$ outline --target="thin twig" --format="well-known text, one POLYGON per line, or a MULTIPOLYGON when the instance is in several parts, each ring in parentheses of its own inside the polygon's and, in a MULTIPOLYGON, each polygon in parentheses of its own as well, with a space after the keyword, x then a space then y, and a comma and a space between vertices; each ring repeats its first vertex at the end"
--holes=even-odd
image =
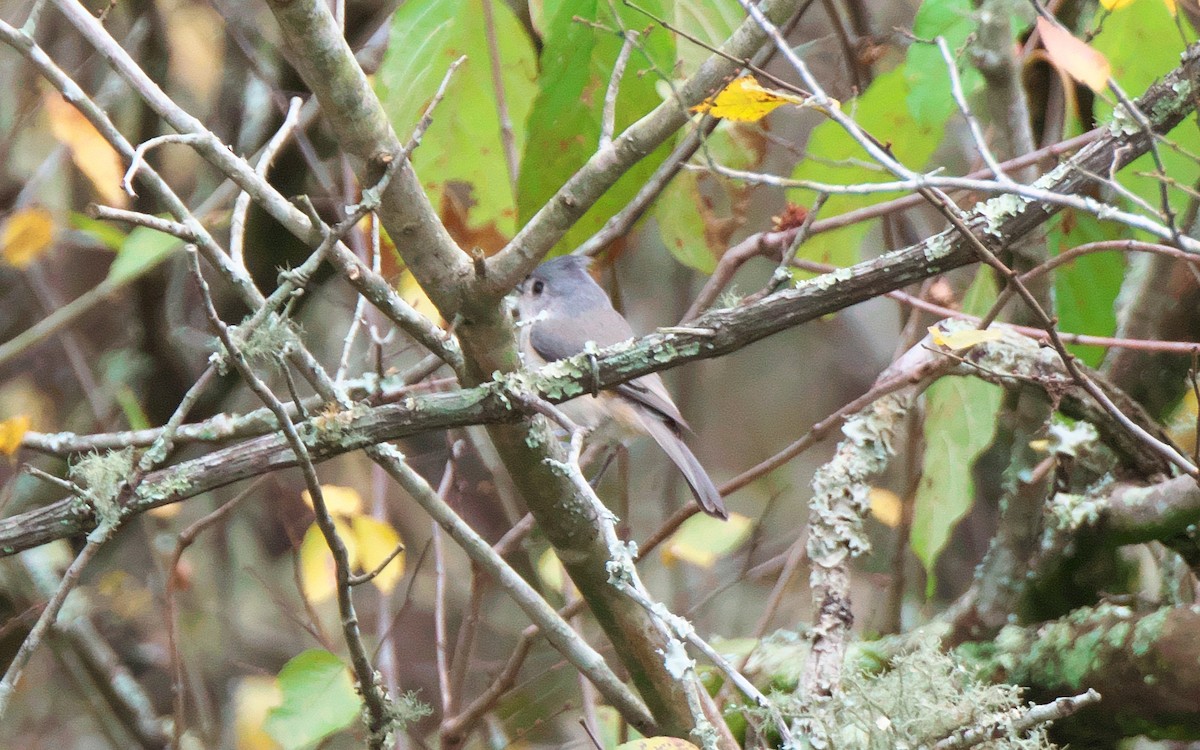
POLYGON ((136 198, 137 194, 132 185, 133 178, 138 172, 142 168, 146 153, 150 150, 159 146, 173 143, 177 143, 194 146, 201 144, 205 139, 204 135, 192 133, 175 133, 154 137, 138 145, 134 151, 131 162, 122 180, 122 189, 129 195, 136 198))
MULTIPOLYGON (((273 161, 296 129, 302 102, 299 97, 291 97, 283 123, 261 152, 255 167, 255 173, 265 179, 273 161)), ((245 233, 245 223, 252 197, 246 191, 240 191, 235 202, 231 218, 229 254, 234 263, 245 269, 244 251, 245 233)))
POLYGON ((222 342, 228 359, 251 389, 274 413, 281 429, 298 461, 313 503, 317 524, 326 540, 334 559, 337 584, 337 598, 344 638, 350 654, 351 662, 368 716, 368 746, 374 750, 381 750, 391 719, 388 707, 389 700, 373 675, 375 671, 363 642, 348 580, 352 574, 348 551, 338 532, 324 499, 322 489, 306 445, 295 428, 287 409, 250 367, 242 351, 215 309, 207 284, 200 269, 197 253, 189 246, 188 254, 193 276, 200 290, 207 316, 222 342))
POLYGON ((184 552, 199 536, 203 531, 222 521, 246 499, 259 489, 266 479, 265 475, 257 478, 247 487, 217 509, 191 524, 179 534, 168 566, 164 596, 165 620, 171 669, 174 719, 173 724, 174 747, 180 749, 186 725, 185 705, 186 701, 184 665, 179 641, 176 602, 176 594, 180 584, 179 566, 184 552))
POLYGON ((185 224, 149 214, 118 208, 94 204, 88 207, 88 214, 94 218, 106 221, 117 221, 129 223, 149 228, 175 237, 185 242, 196 243, 198 239, 194 231, 185 224))
POLYGON ((512 119, 509 111, 503 75, 504 68, 500 55, 499 43, 495 23, 494 10, 492 4, 493 0, 482 0, 482 12, 490 62, 490 69, 500 129, 500 136, 511 190, 514 202, 517 195, 519 171, 519 157, 517 150, 512 119))
POLYGON ((606 91, 602 112, 601 127, 598 150, 604 151, 612 147, 613 137, 615 130, 616 108, 620 86, 631 52, 637 41, 638 35, 636 31, 626 30, 623 33, 623 43, 614 65, 606 91))
MULTIPOLYGON (((448 645, 446 617, 446 579, 445 556, 442 541, 442 529, 437 522, 431 520, 431 540, 434 564, 435 583, 434 601, 435 658, 441 701, 441 711, 444 716, 451 711, 454 703, 447 654, 448 645)), ((447 461, 437 492, 439 497, 445 500, 454 481, 455 469, 455 458, 453 448, 450 457, 447 461)))

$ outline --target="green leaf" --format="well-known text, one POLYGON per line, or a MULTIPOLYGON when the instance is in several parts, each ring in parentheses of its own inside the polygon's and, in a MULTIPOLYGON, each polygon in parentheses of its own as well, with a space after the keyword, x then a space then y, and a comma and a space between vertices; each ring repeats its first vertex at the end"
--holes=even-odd
MULTIPOLYGON (((937 45, 914 41, 908 49, 904 66, 904 76, 909 88, 906 100, 908 110, 916 122, 928 126, 942 126, 956 109, 945 61, 937 45)), ((938 36, 943 36, 952 52, 957 53, 977 26, 972 0, 924 0, 913 21, 913 35, 924 40, 932 40, 938 36)), ((965 94, 968 98, 983 87, 982 75, 965 59, 960 59, 959 66, 960 79, 965 94)))
MULTIPOLYGON (((1061 329, 1065 331, 1101 336, 1111 336, 1116 329, 1115 302, 1125 274, 1125 258, 1123 253, 1113 251, 1084 255, 1055 270, 1055 301, 1061 329)), ((1126 233, 1119 226, 1067 209, 1055 218, 1047 235, 1047 247, 1055 256, 1075 246, 1097 241, 1117 239, 1126 233)), ((1069 345, 1070 350, 1091 366, 1098 365, 1105 352, 1104 347, 1069 345)))
MULTIPOLYGON (((468 58, 454 74, 442 103, 433 113, 433 122, 414 155, 414 168, 430 198, 438 205, 451 182, 469 186, 472 205, 468 223, 477 230, 493 225, 500 233, 511 236, 515 229, 515 203, 506 160, 481 0, 408 0, 396 11, 390 33, 390 44, 376 78, 376 87, 385 109, 402 141, 408 138, 452 63, 464 54, 468 58)), ((536 58, 532 43, 506 3, 492 3, 504 96, 512 126, 515 154, 521 154, 526 140, 526 120, 535 92, 536 58)))
MULTIPOLYGON (((1100 32, 1092 42, 1093 48, 1105 55, 1112 66, 1113 76, 1130 96, 1136 96, 1157 79, 1178 65, 1180 54, 1186 46, 1180 30, 1162 2, 1139 2, 1106 17, 1100 32)), ((1200 150, 1200 132, 1192 122, 1171 131, 1170 139, 1181 147, 1184 152, 1162 144, 1157 148, 1165 170, 1175 184, 1193 186, 1200 178, 1200 167, 1191 155, 1200 150)), ((1161 205, 1159 182, 1153 175, 1156 167, 1151 154, 1146 154, 1118 173, 1120 183, 1157 208, 1161 205)), ((1099 123, 1112 122, 1112 108, 1102 97, 1096 97, 1096 118, 1099 123)), ((1181 213, 1192 196, 1182 190, 1172 189, 1170 199, 1174 212, 1181 213)), ((1188 31, 1188 39, 1195 39, 1194 32, 1188 31)), ((1186 22, 1182 27, 1191 30, 1186 22)))
POLYGON ((113 225, 78 212, 71 212, 69 216, 70 225, 74 228, 91 236, 114 251, 119 251, 126 238, 127 234, 113 225))
POLYGON ((726 520, 716 519, 710 516, 698 514, 688 519, 672 536, 662 552, 663 561, 670 565, 679 559, 701 568, 711 568, 720 560, 726 557, 743 544, 753 530, 753 522, 747 517, 734 513, 726 520))
MULTIPOLYGON (((522 224, 528 221, 597 150, 605 95, 622 42, 619 27, 638 31, 641 49, 634 48, 620 86, 615 115, 616 135, 661 103, 654 81, 671 72, 674 64, 674 39, 656 27, 647 32, 648 17, 620 3, 611 4, 605 0, 546 1, 543 13, 549 19, 540 66, 543 72, 528 121, 527 147, 523 156, 518 191, 518 213, 522 224), (614 6, 620 18, 611 16, 614 6)), ((642 159, 599 199, 558 243, 556 253, 578 245, 628 202, 662 160, 669 154, 671 139, 642 159)), ((663 0, 647 0, 639 4, 655 15, 663 16, 663 0)))
POLYGON ((287 750, 309 747, 332 734, 350 726, 358 718, 362 705, 346 666, 336 655, 320 649, 311 649, 296 656, 285 665, 277 676, 283 703, 270 711, 264 725, 267 732, 287 750))
POLYGON ((125 239, 117 256, 109 268, 107 278, 110 282, 119 284, 130 280, 148 271, 162 262, 173 252, 183 246, 178 238, 146 227, 135 227, 125 239))
MULTIPOLYGON (((693 171, 683 171, 675 177, 655 202, 652 212, 663 244, 680 263, 707 274, 712 272, 720 255, 728 248, 731 235, 744 224, 746 213, 742 204, 747 200, 753 187, 717 175, 693 171)), ((708 154, 717 162, 735 169, 750 170, 759 169, 765 152, 763 139, 756 126, 723 120, 704 144, 708 154)))
POLYGON ((653 212, 661 240, 666 248, 680 263, 709 275, 715 268, 717 259, 706 241, 703 230, 704 222, 700 207, 702 198, 699 185, 699 174, 692 172, 682 172, 673 179, 656 200, 653 212))
MULTIPOLYGON (((867 132, 891 146, 894 156, 911 169, 919 170, 928 162, 939 142, 942 128, 919 124, 905 106, 909 88, 901 66, 878 77, 858 100, 843 106, 867 132)), ((808 158, 801 162, 793 172, 794 178, 844 185, 895 180, 891 173, 862 166, 862 162, 874 160, 836 122, 828 121, 814 128, 805 152, 820 159, 808 158)), ((800 248, 800 257, 846 267, 859 261, 859 246, 871 226, 870 222, 859 222, 848 227, 812 237, 800 248)), ((835 216, 844 212, 897 197, 901 193, 878 193, 870 195, 831 195, 822 209, 822 218, 835 216)), ((810 191, 805 191, 805 198, 791 198, 798 203, 811 203, 810 191)))
MULTIPOLYGON (((673 5, 674 26, 710 47, 720 47, 747 17, 738 0, 677 0, 673 5)), ((693 73, 712 54, 710 50, 690 40, 681 37, 678 43, 678 57, 680 71, 685 75, 693 73)))
MULTIPOLYGON (((972 470, 976 458, 990 444, 1002 398, 1002 389, 977 378, 965 377, 944 377, 935 382, 925 393, 926 411, 923 431, 926 446, 920 482, 916 494, 910 545, 927 572, 928 591, 932 591, 934 581, 933 570, 954 526, 972 507, 975 492, 972 470)), ((963 303, 964 312, 982 315, 996 298, 995 283, 988 268, 980 268, 963 303)))

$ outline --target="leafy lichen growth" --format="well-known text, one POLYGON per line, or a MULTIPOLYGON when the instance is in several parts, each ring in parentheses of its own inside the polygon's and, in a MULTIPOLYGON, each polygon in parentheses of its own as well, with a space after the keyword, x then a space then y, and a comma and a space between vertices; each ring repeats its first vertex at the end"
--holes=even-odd
POLYGON ((931 237, 922 243, 922 249, 923 255, 928 262, 933 263, 949 255, 955 246, 948 233, 941 233, 931 237))
POLYGON ((810 503, 810 535, 807 546, 810 559, 819 566, 830 567, 840 564, 845 555, 856 557, 870 551, 870 543, 863 529, 863 521, 869 510, 869 486, 866 479, 884 468, 893 452, 894 433, 907 409, 907 398, 902 395, 880 398, 874 405, 848 420, 842 430, 846 439, 840 443, 833 458, 815 473, 812 483, 814 493, 810 503))
POLYGON ((99 528, 112 529, 119 523, 123 512, 118 502, 118 497, 121 487, 133 470, 133 448, 126 448, 118 451, 92 452, 82 457, 69 467, 69 477, 84 491, 83 499, 96 516, 99 528))
POLYGON ((996 750, 1039 750, 1053 747, 1046 738, 1044 726, 1023 734, 1014 728, 1014 722, 1023 715, 1025 707, 1018 686, 986 683, 953 654, 942 653, 933 641, 924 641, 909 653, 895 659, 888 670, 878 674, 857 670, 846 672, 841 690, 825 701, 803 705, 788 696, 774 696, 786 713, 806 730, 810 748, 844 748, 848 750, 885 750, 927 748, 965 728, 992 729, 996 738, 976 746, 996 750))
POLYGON ((314 448, 321 445, 342 445, 356 441, 360 436, 360 432, 354 426, 356 420, 366 412, 367 408, 364 404, 356 404, 347 409, 341 409, 330 403, 325 409, 300 426, 298 432, 307 446, 314 448))
POLYGON ((988 234, 998 237, 1003 237, 1003 221, 1019 214, 1031 200, 1026 197, 1010 193, 1005 193, 989 200, 976 205, 976 212, 985 220, 984 231, 988 234))
POLYGON ((170 471, 165 477, 153 482, 144 482, 137 488, 136 495, 142 503, 152 506, 160 505, 165 501, 175 497, 182 497, 190 490, 192 482, 191 473, 182 468, 177 468, 170 471))
POLYGON ((1134 116, 1126 109, 1124 105, 1119 105, 1114 108, 1111 121, 1109 122, 1108 129, 1110 134, 1115 137, 1129 136, 1140 132, 1142 129, 1134 116))

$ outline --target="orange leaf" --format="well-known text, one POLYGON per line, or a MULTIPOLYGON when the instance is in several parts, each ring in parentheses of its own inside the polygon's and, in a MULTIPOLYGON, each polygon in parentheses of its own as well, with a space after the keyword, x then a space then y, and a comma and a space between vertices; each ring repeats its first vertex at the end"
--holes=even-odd
POLYGON ((49 211, 36 207, 20 210, 13 214, 6 223, 0 236, 0 256, 9 264, 17 268, 24 268, 34 261, 51 245, 54 233, 53 218, 49 211))
POLYGON ((733 81, 717 94, 691 108, 692 113, 707 113, 713 116, 736 121, 757 121, 775 109, 785 104, 803 104, 804 98, 762 87, 752 76, 743 76, 733 81))
POLYGON ((76 108, 57 95, 46 95, 45 102, 51 131, 56 139, 67 147, 75 164, 91 183, 103 201, 112 206, 125 207, 128 203, 128 196, 122 191, 121 186, 124 170, 120 156, 112 146, 76 108))
POLYGON ((11 457, 15 455, 21 444, 24 435, 30 428, 32 421, 29 415, 19 415, 0 422, 0 454, 11 457))
POLYGON ((1107 86, 1107 81, 1111 74, 1111 67, 1104 55, 1075 37, 1065 30, 1040 16, 1037 20, 1037 27, 1051 61, 1058 67, 1066 72, 1073 78, 1097 92, 1104 90, 1107 86))

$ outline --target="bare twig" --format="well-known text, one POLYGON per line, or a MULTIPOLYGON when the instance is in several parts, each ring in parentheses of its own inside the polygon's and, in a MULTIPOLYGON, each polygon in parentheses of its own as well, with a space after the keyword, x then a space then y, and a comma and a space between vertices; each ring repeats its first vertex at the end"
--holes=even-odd
POLYGON ((632 50, 638 39, 638 33, 626 29, 623 33, 623 43, 613 68, 604 99, 601 121, 601 129, 598 150, 604 151, 612 147, 613 136, 615 131, 616 105, 621 83, 632 50))
MULTIPOLYGON (((258 159, 254 172, 265 179, 272 163, 279 152, 287 142, 297 127, 302 102, 299 97, 292 97, 283 122, 275 134, 268 142, 258 159)), ((229 253, 234 263, 245 269, 244 253, 243 249, 245 240, 245 221, 250 207, 251 197, 246 191, 240 191, 235 202, 230 227, 230 240, 229 253)))
POLYGON ((482 0, 482 11, 490 61, 492 83, 496 101, 497 112, 500 128, 500 134, 511 191, 515 202, 519 172, 519 157, 516 146, 512 120, 509 110, 503 75, 503 62, 500 57, 499 42, 496 29, 492 0, 482 0))
POLYGON ((974 726, 956 732, 950 736, 942 739, 934 745, 934 750, 964 750, 994 740, 1009 736, 1020 736, 1038 726, 1065 718, 1086 707, 1100 702, 1101 696, 1096 690, 1090 688, 1087 692, 1073 696, 1061 697, 1050 703, 1031 706, 1014 720, 1007 722, 998 721, 990 725, 974 726))

